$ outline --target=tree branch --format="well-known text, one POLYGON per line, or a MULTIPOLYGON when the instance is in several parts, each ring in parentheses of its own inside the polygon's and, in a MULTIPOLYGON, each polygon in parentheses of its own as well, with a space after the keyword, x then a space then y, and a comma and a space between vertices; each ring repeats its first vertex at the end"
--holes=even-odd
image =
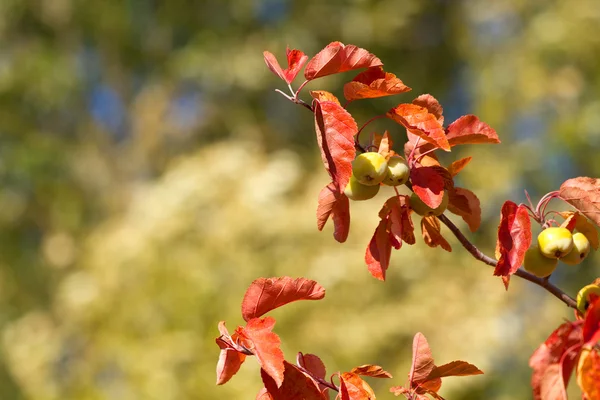
MULTIPOLYGON (((488 265, 495 267, 498 264, 496 260, 486 255, 467 239, 457 226, 447 217, 443 214, 437 217, 441 222, 445 224, 468 252, 476 259, 488 265)), ((569 307, 576 309, 577 305, 576 301, 571 297, 565 293, 559 288, 551 283, 545 278, 540 278, 522 269, 518 269, 514 274, 545 289, 567 305, 569 307)))

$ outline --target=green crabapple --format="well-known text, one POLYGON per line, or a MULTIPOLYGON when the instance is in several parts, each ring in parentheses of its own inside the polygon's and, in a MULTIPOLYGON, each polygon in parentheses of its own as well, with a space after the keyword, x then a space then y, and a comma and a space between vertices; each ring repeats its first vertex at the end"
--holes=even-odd
POLYGON ((387 165, 387 172, 385 177, 383 183, 390 186, 396 186, 404 184, 408 181, 410 175, 410 171, 409 167, 404 158, 400 156, 394 155, 388 160, 387 165))
POLYGON ((428 206, 414 193, 412 193, 409 200, 411 209, 418 214, 422 216, 438 216, 442 214, 446 209, 448 205, 449 198, 448 194, 445 190, 444 192, 441 204, 436 208, 434 209, 428 206))
POLYGON ((380 185, 371 186, 363 185, 353 176, 352 175, 344 191, 344 193, 349 199, 357 201, 366 200, 373 198, 378 192, 380 188, 380 185))
POLYGON ((561 258, 568 254, 573 249, 573 238, 571 233, 568 229, 560 227, 550 227, 543 230, 538 236, 538 245, 541 253, 548 258, 554 258, 556 259, 561 258))
POLYGON ((357 156, 352 163, 352 169, 353 175, 359 183, 369 186, 379 185, 387 175, 387 162, 384 156, 376 152, 366 152, 357 156))

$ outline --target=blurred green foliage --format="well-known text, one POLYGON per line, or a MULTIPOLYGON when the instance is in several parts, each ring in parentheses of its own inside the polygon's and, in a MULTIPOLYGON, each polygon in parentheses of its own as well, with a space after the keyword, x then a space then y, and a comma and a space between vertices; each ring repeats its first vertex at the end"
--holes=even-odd
MULTIPOLYGON (((311 115, 273 92, 283 86, 263 65, 262 50, 272 50, 282 62, 286 44, 312 55, 334 39, 367 48, 381 58, 387 68, 415 90, 399 97, 357 102, 349 107, 359 124, 402 101, 430 92, 444 104, 447 121, 472 112, 497 129, 503 144, 457 149, 445 161, 473 154, 474 160, 460 176, 460 184, 474 190, 482 200, 484 223, 472 239, 490 254, 493 249, 500 205, 506 198, 523 202, 525 187, 534 198, 557 188, 564 179, 580 175, 600 176, 600 109, 599 38, 600 8, 595 0, 568 1, 368 0, 316 2, 281 0, 153 0, 1 0, 0 13, 0 399, 252 399, 261 386, 257 364, 250 358, 229 384, 215 387, 217 321, 226 320, 230 329, 241 323, 240 302, 247 285, 258 276, 304 276, 318 281, 328 289, 325 300, 290 305, 273 312, 288 360, 298 351, 320 354, 331 373, 367 363, 381 364, 394 375, 394 380, 372 382, 381 399, 392 398, 388 386, 403 384, 409 369, 411 337, 420 330, 428 337, 437 361, 464 359, 482 368, 487 375, 445 381, 441 394, 452 399, 529 399, 528 355, 570 312, 549 294, 514 278, 508 293, 487 267, 477 263, 452 239, 453 254, 427 248, 421 243, 394 253, 387 283, 372 280, 361 260, 387 192, 368 202, 352 204, 353 222, 350 238, 343 246, 332 240, 330 227, 317 233, 314 214, 317 193, 327 181, 315 143, 311 115)), ((600 273, 594 256, 580 268, 562 267, 553 279, 571 294, 600 273)), ((307 88, 339 91, 351 73, 317 80, 307 88)), ((375 129, 390 129, 400 145, 405 134, 394 123, 377 121, 375 129)))

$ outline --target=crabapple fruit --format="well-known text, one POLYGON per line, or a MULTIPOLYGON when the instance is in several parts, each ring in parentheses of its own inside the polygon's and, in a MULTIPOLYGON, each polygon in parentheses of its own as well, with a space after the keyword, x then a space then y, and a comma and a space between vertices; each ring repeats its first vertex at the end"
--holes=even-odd
POLYGON ((428 206, 420 199, 416 193, 412 193, 410 197, 410 207, 418 214, 422 216, 438 216, 442 214, 446 209, 448 205, 449 197, 447 192, 445 191, 443 195, 443 198, 441 203, 438 207, 434 209, 428 206))
POLYGON ((538 277, 543 278, 549 276, 554 271, 557 266, 558 260, 553 258, 546 257, 542 254, 537 246, 534 246, 527 250, 524 260, 523 265, 524 269, 529 272, 538 277))
POLYGON ((357 201, 366 200, 373 198, 378 192, 380 187, 379 185, 371 186, 363 185, 353 176, 352 175, 344 191, 344 193, 349 199, 357 201))
POLYGON ((593 299, 600 296, 600 286, 594 284, 590 284, 585 286, 578 292, 576 302, 577 300, 577 308, 583 315, 593 299))
POLYGON ((387 175, 387 162, 384 156, 376 152, 366 152, 357 156, 352 163, 352 169, 353 175, 359 183, 369 186, 379 185, 387 175))
POLYGON ((538 236, 538 244, 540 251, 545 257, 558 259, 565 256, 573 249, 573 238, 571 233, 568 229, 560 227, 550 227, 543 230, 538 236))
POLYGON ((569 265, 577 265, 583 261, 589 253, 591 248, 590 242, 584 234, 578 232, 572 235, 573 241, 573 249, 566 255, 559 260, 569 265))
POLYGON ((404 158, 400 156, 394 155, 388 160, 387 165, 387 172, 385 177, 383 183, 390 186, 396 186, 401 185, 407 182, 410 175, 410 171, 409 167, 404 158))

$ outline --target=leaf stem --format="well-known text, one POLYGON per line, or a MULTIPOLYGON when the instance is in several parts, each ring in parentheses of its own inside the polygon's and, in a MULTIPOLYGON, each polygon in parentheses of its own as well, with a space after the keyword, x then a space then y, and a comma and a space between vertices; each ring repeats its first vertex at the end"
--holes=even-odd
POLYGON ((299 87, 295 93, 294 96, 294 100, 298 100, 298 97, 300 92, 304 87, 305 86, 309 83, 309 80, 305 80, 299 87))
MULTIPOLYGON (((464 248, 476 259, 488 265, 495 267, 498 264, 496 260, 486 255, 467 239, 457 226, 447 217, 443 214, 437 217, 441 222, 445 224, 459 241, 464 248)), ((514 275, 531 282, 545 289, 564 303, 569 307, 576 309, 577 305, 576 301, 559 288, 543 278, 540 278, 522 269, 518 269, 514 274, 514 275)))
POLYGON ((320 384, 329 388, 335 391, 339 392, 339 388, 335 385, 319 377, 313 375, 310 371, 299 365, 296 365, 297 368, 303 372, 308 375, 314 380, 320 384))
POLYGON ((365 123, 364 123, 358 131, 355 138, 355 142, 359 144, 359 140, 360 134, 367 125, 376 120, 381 118, 385 118, 386 116, 384 113, 383 115, 379 115, 374 117, 370 119, 365 123))

